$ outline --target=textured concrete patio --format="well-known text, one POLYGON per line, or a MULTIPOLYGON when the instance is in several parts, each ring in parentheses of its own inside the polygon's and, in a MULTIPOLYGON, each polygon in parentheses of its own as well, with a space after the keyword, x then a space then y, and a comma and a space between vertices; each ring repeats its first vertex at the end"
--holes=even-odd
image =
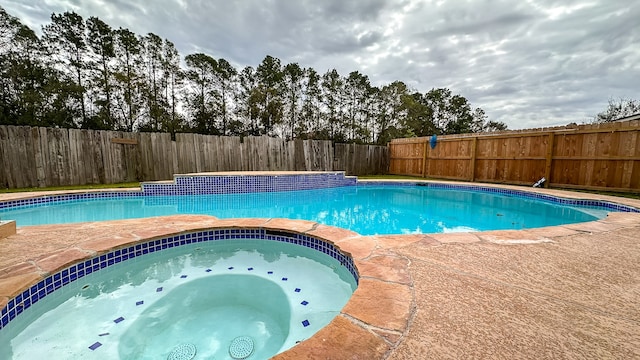
MULTIPOLYGON (((361 276, 360 285, 339 316, 312 338, 279 355, 276 359, 529 359, 640 358, 640 214, 611 213, 606 219, 594 222, 520 231, 501 231, 449 234, 374 236, 362 236, 346 230, 309 222, 280 219, 242 219, 222 220, 207 216, 182 216, 62 225, 35 226, 19 228, 16 234, 0 240, 0 307, 4 306, 10 298, 47 275, 78 261, 126 244, 199 229, 239 227, 282 229, 318 236, 334 243, 354 257, 361 276)), ((550 190, 535 189, 537 191, 570 197, 603 199, 640 207, 640 201, 550 190)), ((0 200, 34 195, 0 195, 0 200)))

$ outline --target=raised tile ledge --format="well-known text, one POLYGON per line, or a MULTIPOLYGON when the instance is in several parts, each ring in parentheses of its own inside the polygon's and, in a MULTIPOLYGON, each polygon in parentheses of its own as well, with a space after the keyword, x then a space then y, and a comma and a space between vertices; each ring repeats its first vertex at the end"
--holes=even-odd
POLYGON ((143 195, 186 195, 209 194, 250 193, 318 189, 357 185, 357 177, 346 177, 344 171, 277 171, 267 172, 229 172, 207 173, 175 174, 171 182, 164 181, 160 182, 143 182, 141 186, 143 195))

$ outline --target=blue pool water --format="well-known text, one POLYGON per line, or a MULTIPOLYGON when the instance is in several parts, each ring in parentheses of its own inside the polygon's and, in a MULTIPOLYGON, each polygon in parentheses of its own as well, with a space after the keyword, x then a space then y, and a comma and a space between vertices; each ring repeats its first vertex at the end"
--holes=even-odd
POLYGON ((205 214, 223 218, 243 218, 247 217, 303 219, 348 229, 363 235, 421 233, 432 233, 532 228, 590 221, 605 217, 609 210, 603 208, 570 206, 516 195, 418 186, 353 186, 312 190, 213 195, 152 196, 139 196, 105 199, 70 200, 62 202, 27 206, 0 210, 0 219, 15 219, 18 226, 110 220, 180 214, 205 214))
POLYGON ((119 263, 81 278, 48 295, 27 309, 0 332, 0 359, 35 359, 44 356, 55 359, 171 359, 176 349, 189 344, 196 352, 198 359, 231 359, 231 344, 238 338, 252 339, 252 349, 247 359, 266 359, 293 346, 298 342, 307 339, 331 321, 348 301, 356 287, 353 275, 333 257, 309 248, 276 241, 258 240, 219 240, 180 246, 119 263))

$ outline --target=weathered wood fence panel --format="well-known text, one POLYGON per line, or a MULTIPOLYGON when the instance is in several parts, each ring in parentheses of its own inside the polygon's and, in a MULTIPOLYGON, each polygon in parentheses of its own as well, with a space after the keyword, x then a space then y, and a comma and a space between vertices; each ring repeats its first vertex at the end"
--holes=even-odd
POLYGON ((640 120, 622 122, 495 133, 440 136, 434 149, 429 146, 429 138, 395 139, 390 144, 390 173, 459 180, 530 185, 545 176, 548 186, 630 192, 640 192, 640 120))
POLYGON ((57 186, 161 180, 171 180, 174 174, 200 172, 231 171, 287 171, 291 170, 344 171, 349 175, 381 174, 388 172, 388 147, 378 146, 334 144, 330 141, 310 140, 287 141, 277 138, 265 137, 222 137, 185 133, 176 135, 176 140, 172 141, 169 133, 131 133, 111 131, 4 126, 0 126, 0 186, 4 188, 15 188, 57 186))
POLYGON ((388 149, 386 147, 366 145, 346 144, 335 144, 335 162, 334 169, 339 170, 345 170, 347 174, 367 175, 382 174, 388 173, 389 163, 388 149))

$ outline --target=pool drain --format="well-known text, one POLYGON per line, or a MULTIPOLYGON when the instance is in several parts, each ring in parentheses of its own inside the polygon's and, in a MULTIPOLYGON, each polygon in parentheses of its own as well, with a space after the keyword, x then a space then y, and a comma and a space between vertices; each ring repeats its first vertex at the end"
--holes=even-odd
POLYGON ((233 359, 245 359, 252 354, 254 349, 254 345, 253 341, 250 337, 246 336, 242 336, 234 339, 229 347, 229 353, 233 359))
POLYGON ((184 343, 186 344, 181 344, 175 347, 171 352, 167 358, 167 360, 190 360, 194 358, 196 354, 196 349, 195 345, 188 343, 184 343))

